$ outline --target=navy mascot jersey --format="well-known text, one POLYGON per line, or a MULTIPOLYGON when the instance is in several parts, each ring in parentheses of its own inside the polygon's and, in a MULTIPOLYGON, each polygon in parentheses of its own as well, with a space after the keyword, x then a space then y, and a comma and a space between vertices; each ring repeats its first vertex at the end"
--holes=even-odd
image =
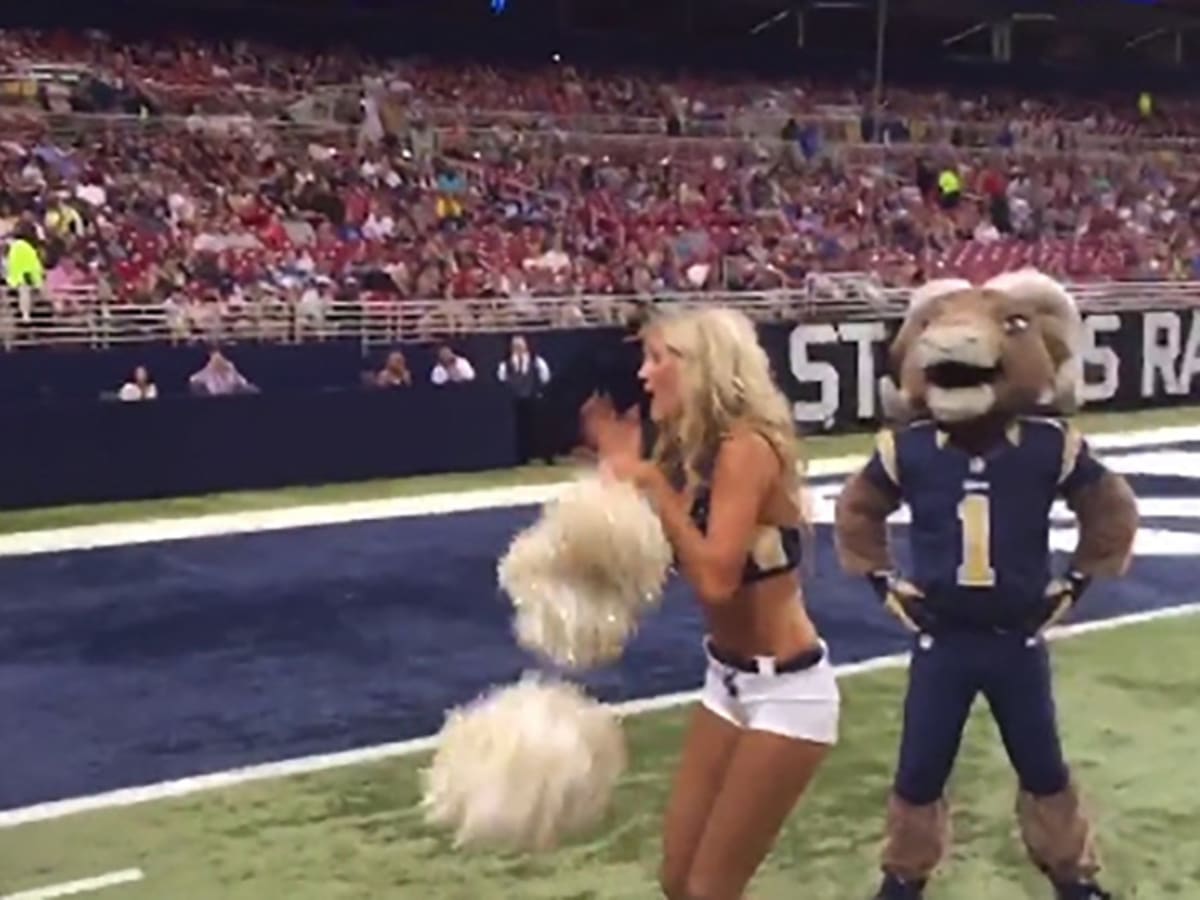
POLYGON ((953 445, 934 422, 919 422, 897 431, 883 430, 864 474, 877 489, 910 508, 911 580, 922 590, 931 609, 946 622, 985 627, 1014 628, 1039 603, 1051 578, 1049 535, 1052 506, 1056 498, 1068 496, 1099 479, 1107 470, 1093 457, 1079 432, 1071 424, 1051 418, 1021 418, 988 450, 978 456, 953 445))

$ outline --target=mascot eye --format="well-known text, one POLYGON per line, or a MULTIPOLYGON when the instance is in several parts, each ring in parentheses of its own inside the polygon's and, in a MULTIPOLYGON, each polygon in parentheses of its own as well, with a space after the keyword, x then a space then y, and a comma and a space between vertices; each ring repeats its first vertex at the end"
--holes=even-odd
POLYGON ((1030 321, 1026 316, 1017 314, 1008 317, 1005 321, 1005 331, 1010 334, 1023 332, 1029 329, 1030 321))

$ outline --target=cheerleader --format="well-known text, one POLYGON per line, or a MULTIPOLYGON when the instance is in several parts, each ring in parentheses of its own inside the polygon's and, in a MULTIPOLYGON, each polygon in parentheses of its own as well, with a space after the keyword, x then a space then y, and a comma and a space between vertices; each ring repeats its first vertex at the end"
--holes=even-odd
POLYGON ((798 570, 805 527, 796 439, 789 404, 772 380, 767 357, 748 318, 731 310, 711 308, 652 320, 643 333, 644 359, 639 374, 650 398, 650 416, 658 433, 649 460, 642 457, 642 430, 636 409, 620 416, 606 400, 590 400, 583 412, 584 433, 608 475, 635 483, 656 510, 675 554, 678 570, 693 589, 705 616, 707 669, 700 703, 692 712, 665 817, 660 882, 669 900, 737 900, 742 894, 837 737, 840 697, 826 648, 805 609, 798 570))

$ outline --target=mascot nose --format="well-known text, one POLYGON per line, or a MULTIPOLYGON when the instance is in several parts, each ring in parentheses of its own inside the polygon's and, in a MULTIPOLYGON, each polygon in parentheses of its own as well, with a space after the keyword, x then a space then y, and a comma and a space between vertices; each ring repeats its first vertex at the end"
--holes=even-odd
POLYGON ((945 325, 927 331, 923 337, 923 343, 928 344, 930 348, 946 352, 962 348, 974 348, 984 344, 984 336, 974 327, 962 325, 945 325))
POLYGON ((943 324, 930 329, 922 335, 919 349, 922 365, 926 367, 943 362, 956 362, 975 366, 990 367, 995 365, 1000 355, 1000 348, 995 336, 974 325, 943 324))

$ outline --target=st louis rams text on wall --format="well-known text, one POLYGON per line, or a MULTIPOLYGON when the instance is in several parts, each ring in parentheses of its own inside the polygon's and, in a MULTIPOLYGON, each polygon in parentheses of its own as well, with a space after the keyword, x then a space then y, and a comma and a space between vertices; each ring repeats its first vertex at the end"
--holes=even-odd
MULTIPOLYGON (((1162 310, 1087 314, 1084 319, 1085 401, 1089 406, 1118 408, 1170 403, 1192 398, 1200 400, 1200 317, 1190 311, 1162 310)), ((889 320, 796 325, 789 330, 786 342, 787 360, 774 359, 798 422, 826 429, 875 421, 879 418, 878 379, 888 371, 887 348, 899 323, 889 320)), ((768 337, 765 343, 772 352, 781 351, 784 341, 768 337)), ((784 326, 766 326, 774 331, 784 326)))

